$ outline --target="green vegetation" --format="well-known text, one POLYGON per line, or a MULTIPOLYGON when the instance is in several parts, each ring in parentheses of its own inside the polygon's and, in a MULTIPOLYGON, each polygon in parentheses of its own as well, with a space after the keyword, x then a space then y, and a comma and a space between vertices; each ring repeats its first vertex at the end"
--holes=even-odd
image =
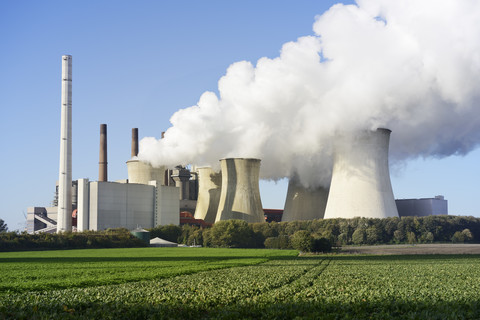
POLYGON ((0 233, 7 232, 8 230, 7 224, 5 223, 3 219, 0 219, 0 233))
MULTIPOLYGON (((472 243, 480 243, 480 218, 456 216, 428 216, 426 217, 411 217, 376 219, 368 218, 340 219, 328 219, 322 220, 262 223, 248 224, 242 221, 236 220, 222 221, 214 224, 212 228, 204 229, 188 226, 161 226, 150 230, 152 233, 168 240, 191 245, 195 239, 196 244, 212 247, 232 247, 298 249, 304 251, 318 251, 317 245, 308 244, 302 248, 298 247, 298 241, 293 241, 295 232, 307 231, 314 240, 327 239, 332 246, 353 245, 396 244, 431 243, 435 242, 472 243)), ((310 241, 304 234, 304 241, 310 241)))
POLYGON ((116 229, 108 229, 104 231, 88 231, 75 233, 69 232, 57 233, 42 233, 34 234, 11 232, 0 233, 0 251, 36 250, 55 249, 69 249, 92 248, 120 248, 145 247, 147 244, 131 234, 129 230, 122 228, 116 229))
MULTIPOLYGON (((119 256, 130 257, 134 260, 144 259, 143 263, 151 262, 142 272, 139 262, 136 269, 141 281, 103 285, 80 285, 76 288, 60 289, 46 288, 40 291, 31 284, 37 281, 24 279, 31 287, 19 292, 3 291, 0 295, 0 318, 128 319, 185 319, 189 318, 202 319, 216 318, 225 319, 284 319, 297 318, 352 319, 475 319, 480 313, 480 301, 477 296, 480 289, 480 255, 462 256, 355 256, 325 255, 296 257, 295 252, 276 250, 255 250, 188 248, 154 248, 148 249, 131 249, 123 251, 117 249, 99 250, 98 256, 89 250, 61 251, 71 258, 79 256, 97 258, 104 255, 103 270, 121 274, 119 265, 133 263, 125 257, 122 261, 119 256), (162 270, 183 268, 187 267, 181 271, 151 277, 157 268, 162 270), (225 262, 229 262, 220 269, 201 271, 205 267, 214 264, 220 265, 225 262), (219 259, 214 263, 210 258, 219 259)), ((2 276, 10 273, 13 266, 29 265, 28 255, 21 257, 2 252, 0 266, 2 276), (17 260, 7 268, 8 259, 17 260)), ((52 252, 33 252, 41 267, 41 258, 45 258, 44 268, 48 267, 48 257, 55 260, 52 252)), ((36 276, 35 269, 24 267, 31 277, 36 276)), ((64 281, 77 276, 64 274, 64 281)), ((59 261, 68 265, 69 260, 59 261)))
POLYGON ((20 292, 36 290, 46 290, 76 287, 85 287, 145 280, 157 279, 195 272, 264 262, 273 257, 281 257, 297 255, 297 251, 260 250, 237 250, 198 248, 136 248, 134 249, 97 249, 37 251, 31 252, 8 252, 0 253, 0 292, 20 292))

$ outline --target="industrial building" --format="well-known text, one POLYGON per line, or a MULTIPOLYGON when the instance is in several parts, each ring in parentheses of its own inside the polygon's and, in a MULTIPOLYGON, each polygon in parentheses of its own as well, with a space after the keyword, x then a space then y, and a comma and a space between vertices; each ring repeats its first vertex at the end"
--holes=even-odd
POLYGON ((400 216, 417 216, 444 215, 448 215, 448 202, 441 194, 432 198, 408 199, 399 199, 395 200, 396 202, 397 208, 400 216))

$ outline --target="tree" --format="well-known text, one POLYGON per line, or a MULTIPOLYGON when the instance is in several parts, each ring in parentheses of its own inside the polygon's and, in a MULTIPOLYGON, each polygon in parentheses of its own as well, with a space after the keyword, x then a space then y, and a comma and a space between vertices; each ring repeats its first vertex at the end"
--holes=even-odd
POLYGON ((0 219, 0 232, 7 232, 8 230, 7 224, 5 223, 3 219, 0 219))
POLYGON ((308 231, 304 230, 302 230, 295 232, 291 237, 291 244, 294 249, 304 252, 309 252, 313 251, 314 247, 314 239, 308 231))
POLYGON ((352 242, 357 245, 364 244, 365 242, 366 234, 364 229, 363 228, 359 228, 354 231, 352 235, 352 242))

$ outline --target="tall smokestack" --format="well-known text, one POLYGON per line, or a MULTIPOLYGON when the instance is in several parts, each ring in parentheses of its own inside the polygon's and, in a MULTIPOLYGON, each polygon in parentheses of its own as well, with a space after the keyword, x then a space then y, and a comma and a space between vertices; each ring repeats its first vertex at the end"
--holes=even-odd
POLYGON ((328 189, 323 187, 309 188, 302 186, 297 177, 295 176, 290 179, 283 213, 282 217, 282 221, 310 220, 319 219, 323 219, 324 217, 328 196, 328 189))
POLYGON ((259 181, 260 159, 229 158, 229 159, 221 159, 222 181, 221 192, 217 214, 215 221, 234 219, 238 219, 250 222, 265 222, 264 214, 261 201, 259 187, 259 181))
POLYGON ((139 151, 138 136, 138 128, 132 128, 132 132, 131 151, 131 156, 132 158, 137 156, 139 151))
POLYGON ((100 142, 99 163, 99 176, 98 181, 108 181, 108 176, 107 169, 108 171, 107 152, 107 125, 105 124, 101 124, 100 127, 100 142))
POLYGON ((59 181, 58 202, 57 232, 67 231, 71 231, 72 227, 72 140, 72 55, 64 55, 62 58, 62 78, 61 101, 61 128, 60 151, 59 181))
POLYGON ((221 191, 221 182, 222 184, 221 172, 219 173, 214 172, 211 167, 203 167, 197 168, 198 174, 198 184, 199 182, 198 198, 195 213, 195 219, 201 219, 208 223, 214 223, 215 221, 218 208, 221 191))
POLYGON ((331 185, 325 214, 325 218, 345 218, 362 217, 375 218, 398 217, 398 213, 395 202, 389 174, 388 154, 390 130, 380 128, 375 131, 364 131, 354 136, 339 136, 335 145, 335 154, 331 185))

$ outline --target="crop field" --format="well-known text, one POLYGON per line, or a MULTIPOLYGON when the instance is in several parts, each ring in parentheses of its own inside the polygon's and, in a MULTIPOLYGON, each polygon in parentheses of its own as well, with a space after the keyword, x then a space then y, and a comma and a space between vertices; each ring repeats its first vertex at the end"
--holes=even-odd
MULTIPOLYGON (((84 263, 91 279, 90 283, 69 278, 83 278, 79 273, 63 272, 63 280, 71 284, 60 289, 55 281, 27 278, 28 255, 13 257, 14 253, 0 254, 0 272, 3 288, 0 294, 0 318, 125 319, 238 319, 289 319, 293 318, 322 319, 480 319, 480 255, 366 256, 344 255, 327 255, 296 257, 295 251, 177 248, 169 250, 145 248, 141 249, 120 249, 124 258, 110 250, 86 250, 47 252, 35 252, 34 265, 48 270, 48 261, 58 269, 83 268, 84 263), (10 288, 4 276, 15 284, 14 273, 22 274, 24 285, 19 289, 10 288), (42 255, 57 255, 52 261, 42 255), (102 280, 95 284, 97 270, 102 280), (36 280, 44 283, 43 288, 35 285, 36 280), (83 254, 83 262, 73 261, 83 254), (98 262, 98 270, 93 267, 98 262)), ((29 273, 32 277, 37 276, 33 268, 29 273)))

